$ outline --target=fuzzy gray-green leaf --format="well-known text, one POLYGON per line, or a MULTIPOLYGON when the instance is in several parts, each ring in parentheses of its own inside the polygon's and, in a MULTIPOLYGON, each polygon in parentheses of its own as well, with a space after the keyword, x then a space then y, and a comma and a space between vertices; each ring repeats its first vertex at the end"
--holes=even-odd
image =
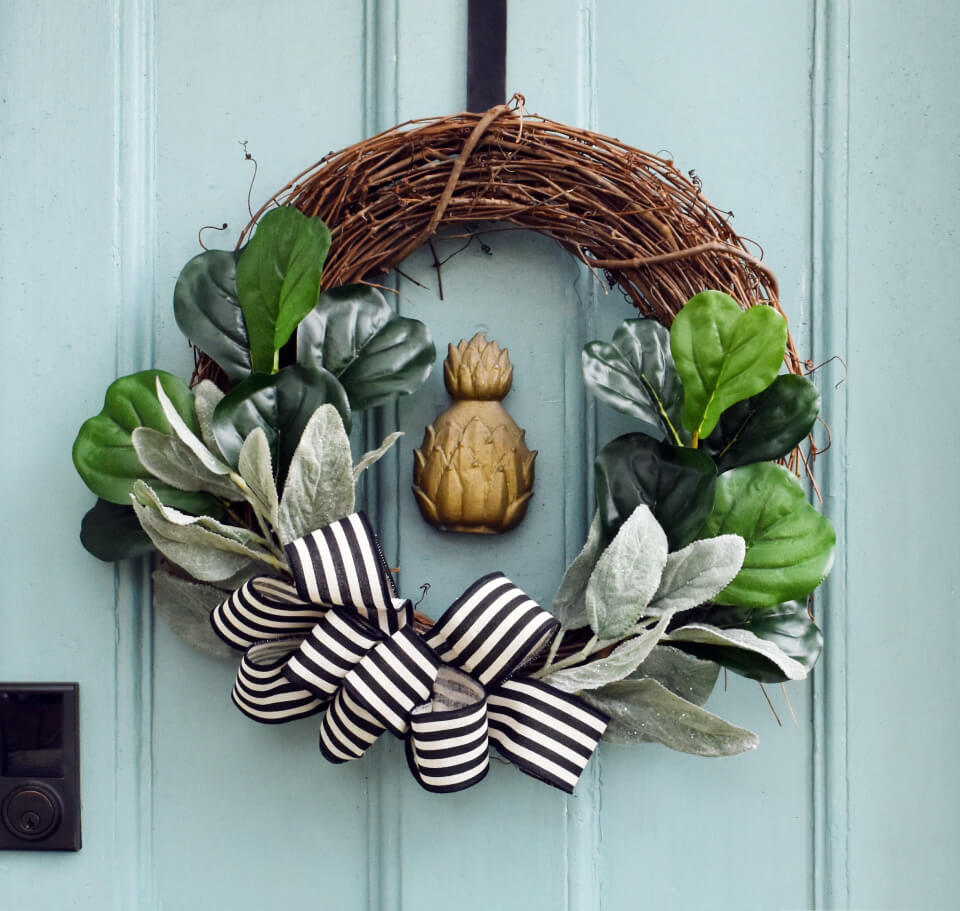
POLYGON ((193 388, 195 410, 201 433, 201 437, 208 450, 220 459, 222 456, 213 431, 213 413, 225 394, 216 384, 209 380, 204 379, 193 388))
POLYGON ((391 433, 386 437, 378 448, 365 453, 353 468, 353 478, 354 484, 358 480, 363 471, 364 471, 381 459, 404 433, 399 431, 391 433))
POLYGON ((713 690, 721 667, 716 662, 696 657, 669 645, 657 645, 638 669, 631 675, 631 679, 653 678, 679 696, 696 705, 701 706, 706 702, 713 690))
POLYGON ((153 608, 167 623, 175 634, 195 649, 218 658, 235 658, 237 653, 214 633, 209 620, 210 611, 225 599, 227 593, 212 586, 188 581, 163 571, 154 571, 153 576, 153 608))
POLYGON ((689 610, 711 600, 734 579, 742 566, 745 554, 745 542, 739 535, 729 534, 692 542, 686 547, 668 556, 657 592, 647 610, 649 615, 658 615, 666 611, 675 612, 689 610))
POLYGON ((238 460, 238 470, 241 477, 248 486, 253 498, 252 503, 268 520, 272 526, 276 527, 278 523, 278 496, 275 483, 269 443, 263 428, 257 427, 248 435, 241 448, 238 460))
POLYGON ((242 492, 228 477, 209 471, 190 448, 177 438, 146 427, 141 427, 134 430, 131 436, 133 447, 142 465, 155 477, 175 488, 185 491, 204 491, 227 500, 235 501, 243 498, 242 492))
POLYGON ((330 405, 322 405, 312 415, 294 453, 280 503, 277 530, 282 543, 286 544, 322 526, 354 512, 354 488, 352 458, 349 441, 337 409, 330 405))
POLYGON ((801 680, 806 678, 807 670, 801 663, 790 657, 772 642, 760 638, 750 631, 741 629, 722 629, 705 624, 691 624, 672 631, 668 637, 670 641, 725 647, 756 653, 776 665, 788 680, 801 680))
POLYGON ((590 577, 603 549, 603 532, 599 511, 592 520, 584 546, 566 570, 553 602, 553 614, 558 618, 565 629, 578 629, 588 625, 585 602, 585 594, 590 577))

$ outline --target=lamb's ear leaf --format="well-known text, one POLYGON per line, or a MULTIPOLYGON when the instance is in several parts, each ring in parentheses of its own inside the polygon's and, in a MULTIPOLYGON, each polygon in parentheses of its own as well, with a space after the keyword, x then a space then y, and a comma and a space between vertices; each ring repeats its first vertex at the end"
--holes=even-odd
POLYGON ((213 631, 209 618, 211 610, 223 601, 229 594, 213 586, 185 580, 170 573, 157 570, 153 574, 153 608, 165 620, 176 635, 195 649, 214 657, 235 660, 237 652, 220 639, 213 631))

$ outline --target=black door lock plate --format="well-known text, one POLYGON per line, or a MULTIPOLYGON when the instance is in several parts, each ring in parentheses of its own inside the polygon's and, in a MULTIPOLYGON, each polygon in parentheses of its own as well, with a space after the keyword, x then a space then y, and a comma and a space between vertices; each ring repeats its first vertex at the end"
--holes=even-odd
POLYGON ((0 850, 79 850, 81 845, 78 722, 78 685, 73 683, 0 683, 0 850))

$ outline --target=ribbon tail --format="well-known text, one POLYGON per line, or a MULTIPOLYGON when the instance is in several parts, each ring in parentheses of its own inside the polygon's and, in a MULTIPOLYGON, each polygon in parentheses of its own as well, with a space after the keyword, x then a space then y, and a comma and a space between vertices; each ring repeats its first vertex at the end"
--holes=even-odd
POLYGON ((522 771, 568 793, 572 792, 598 744, 609 721, 608 717, 576 697, 529 678, 506 680, 488 698, 489 738, 498 751, 522 771))

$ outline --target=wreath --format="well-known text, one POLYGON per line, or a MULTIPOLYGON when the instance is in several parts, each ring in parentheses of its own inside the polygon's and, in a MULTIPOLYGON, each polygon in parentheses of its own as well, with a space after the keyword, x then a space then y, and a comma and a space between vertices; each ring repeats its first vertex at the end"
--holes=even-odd
MULTIPOLYGON (((154 369, 119 378, 107 390, 103 411, 82 424, 73 449, 74 466, 99 500, 82 520, 81 541, 97 558, 115 560, 157 552, 153 606, 181 636, 206 652, 241 656, 232 701, 256 722, 275 723, 320 713, 320 750, 332 763, 357 759, 386 731, 404 739, 413 777, 431 791, 452 791, 473 785, 488 772, 490 746, 525 772, 570 792, 600 740, 631 744, 653 741, 697 755, 731 755, 756 746, 757 737, 703 709, 722 667, 762 683, 803 679, 819 656, 823 638, 811 614, 812 593, 831 569, 834 529, 809 501, 798 476, 810 460, 801 450, 818 417, 820 398, 791 341, 773 275, 702 194, 699 181, 663 160, 601 135, 525 114, 520 96, 487 112, 408 122, 325 158, 290 182, 254 216, 234 250, 205 250, 184 266, 173 293, 176 321, 198 353, 192 388, 173 374, 154 369), (355 498, 356 480, 394 445, 400 433, 354 462, 348 435, 354 413, 417 392, 437 354, 425 324, 393 313, 375 280, 445 227, 500 220, 550 236, 611 287, 618 286, 639 311, 607 340, 591 341, 582 352, 584 383, 600 401, 637 419, 637 429, 605 444, 595 462, 596 512, 581 553, 570 563, 548 612, 500 572, 483 575, 434 622, 398 593, 375 532, 355 498)), ((482 371, 493 362, 480 342, 449 348, 461 371, 482 371)), ((434 482, 459 468, 449 459, 434 482)))

